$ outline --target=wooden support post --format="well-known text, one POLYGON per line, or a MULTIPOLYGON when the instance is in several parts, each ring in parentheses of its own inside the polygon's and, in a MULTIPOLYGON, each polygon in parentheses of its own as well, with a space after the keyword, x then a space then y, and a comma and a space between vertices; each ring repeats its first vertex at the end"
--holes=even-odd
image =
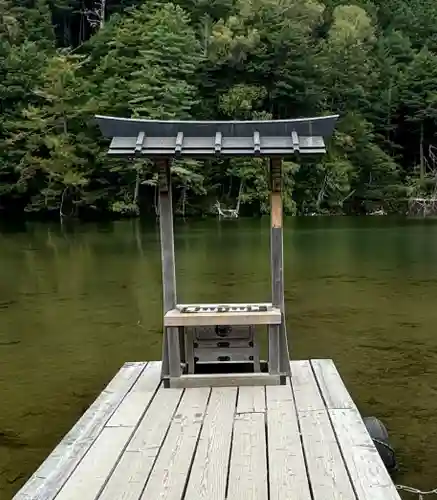
MULTIPOLYGON (((159 183, 159 204, 161 251, 162 267, 163 301, 164 314, 176 307, 176 285, 175 262, 174 246, 173 223, 172 200, 170 164, 168 160, 157 160, 159 183)), ((180 350, 179 333, 178 328, 169 327, 164 329, 163 347, 162 354, 162 367, 161 378, 168 380, 168 377, 177 377, 181 375, 180 358, 180 350)))
POLYGON ((178 327, 179 339, 180 352, 181 362, 183 364, 187 363, 186 362, 185 340, 185 328, 183 327, 178 327))
POLYGON ((272 305, 280 309, 282 317, 282 321, 281 325, 272 325, 269 330, 269 373, 274 374, 280 373, 283 374, 289 371, 288 347, 287 342, 285 325, 284 304, 283 256, 283 234, 282 230, 283 224, 282 185, 282 158, 271 158, 270 163, 271 185, 271 270, 272 292, 272 305))

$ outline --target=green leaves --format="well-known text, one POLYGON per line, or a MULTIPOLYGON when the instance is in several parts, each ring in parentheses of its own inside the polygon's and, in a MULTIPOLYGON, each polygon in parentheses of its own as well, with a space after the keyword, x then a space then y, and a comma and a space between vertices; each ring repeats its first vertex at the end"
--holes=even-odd
POLYGON ((82 146, 91 140, 82 134, 83 105, 87 99, 87 86, 79 74, 84 58, 60 53, 55 53, 47 61, 40 84, 33 90, 34 102, 23 109, 21 113, 22 117, 14 122, 16 132, 11 134, 9 141, 10 146, 21 152, 16 170, 19 176, 17 183, 21 190, 25 187, 32 197, 28 210, 38 210, 51 208, 60 209, 64 201, 66 190, 74 188, 75 194, 75 203, 79 202, 78 193, 88 184, 89 180, 86 175, 87 165, 87 153, 82 152, 82 146), (77 141, 80 137, 83 142, 77 141))
POLYGON ((417 54, 406 68, 404 73, 403 78, 400 82, 400 95, 405 113, 406 120, 416 123, 420 123, 426 120, 436 121, 437 117, 437 56, 425 48, 417 54))
MULTIPOLYGON (((160 119, 268 119, 340 113, 341 118, 326 157, 314 162, 284 163, 284 206, 286 213, 334 213, 398 199, 418 190, 427 192, 436 187, 430 170, 434 163, 433 149, 437 130, 437 11, 432 0, 358 0, 348 4, 337 0, 178 0, 173 3, 157 0, 140 3, 135 0, 107 1, 104 27, 90 25, 86 9, 79 1, 0 0, 0 190, 3 207, 20 199, 27 210, 74 213, 78 210, 109 210, 125 216, 156 209, 156 175, 151 162, 139 159, 129 162, 105 156, 106 143, 93 124, 94 113, 160 119)), ((217 198, 234 207, 238 200, 249 211, 269 212, 269 183, 267 162, 261 159, 236 159, 204 162, 178 161, 173 166, 175 207, 180 214, 207 212, 217 198)), ((95 1, 86 8, 100 9, 95 1)))
POLYGON ((237 84, 229 89, 227 92, 219 96, 219 109, 230 119, 246 119, 251 118, 256 109, 260 108, 267 93, 266 89, 262 87, 253 85, 237 84))

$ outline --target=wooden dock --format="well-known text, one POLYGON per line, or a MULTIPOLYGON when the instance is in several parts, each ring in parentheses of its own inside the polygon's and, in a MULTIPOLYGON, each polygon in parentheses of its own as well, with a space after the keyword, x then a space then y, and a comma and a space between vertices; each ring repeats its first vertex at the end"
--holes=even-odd
POLYGON ((331 360, 291 361, 291 381, 279 386, 172 388, 163 388, 161 381, 161 362, 126 363, 107 387, 14 498, 18 500, 238 500, 400 500, 399 495, 387 472, 351 398, 331 360))

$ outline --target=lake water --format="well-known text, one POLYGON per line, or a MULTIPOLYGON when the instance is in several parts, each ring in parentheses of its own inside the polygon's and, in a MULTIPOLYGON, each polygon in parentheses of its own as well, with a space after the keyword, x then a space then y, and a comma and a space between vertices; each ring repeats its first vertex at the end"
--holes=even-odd
MULTIPOLYGON (((125 361, 161 359, 162 315, 160 253, 157 226, 133 221, 66 227, 33 223, 19 229, 0 231, 0 500, 9 500, 74 423, 125 361)), ((436 487, 437 465, 437 221, 428 220, 402 220, 385 217, 361 218, 309 218, 288 218, 284 234, 285 288, 288 327, 293 358, 333 358, 363 416, 376 415, 387 425, 401 465, 396 481, 424 488, 436 487)), ((269 300, 269 228, 267 219, 220 222, 215 220, 178 223, 174 229, 179 300, 186 302, 244 302, 269 300)))

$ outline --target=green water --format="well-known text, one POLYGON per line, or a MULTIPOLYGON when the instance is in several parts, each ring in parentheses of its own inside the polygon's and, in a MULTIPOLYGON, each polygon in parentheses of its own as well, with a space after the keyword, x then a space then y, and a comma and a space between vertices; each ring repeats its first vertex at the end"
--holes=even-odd
MULTIPOLYGON (((125 361, 161 359, 161 274, 157 227, 136 221, 69 227, 29 224, 21 230, 0 232, 0 499, 9 500, 125 361)), ((379 416, 386 423, 402 466, 397 481, 422 487, 437 487, 437 458, 437 222, 395 220, 385 217, 288 219, 284 235, 287 322, 294 358, 333 357, 362 414, 379 416)), ((179 298, 186 302, 263 301, 269 298, 269 232, 267 220, 234 221, 225 223, 212 220, 177 225, 175 238, 179 298)))

